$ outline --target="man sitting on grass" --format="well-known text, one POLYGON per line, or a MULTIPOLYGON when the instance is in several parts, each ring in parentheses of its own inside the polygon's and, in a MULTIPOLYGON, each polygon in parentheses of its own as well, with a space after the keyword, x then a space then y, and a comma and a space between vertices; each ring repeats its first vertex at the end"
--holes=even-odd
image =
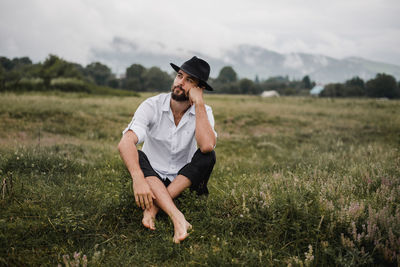
POLYGON ((142 222, 145 227, 155 231, 155 218, 160 208, 171 218, 174 226, 174 233, 173 242, 178 243, 186 238, 192 226, 185 218, 183 214, 172 201, 187 188, 194 190, 199 194, 208 194, 207 184, 215 162, 216 133, 214 129, 214 119, 211 108, 204 103, 203 90, 214 90, 207 82, 211 68, 207 62, 194 56, 179 67, 171 62, 172 67, 177 73, 169 93, 163 93, 147 99, 137 109, 130 124, 123 132, 123 136, 118 146, 121 156, 132 178, 133 188, 136 204, 144 210, 142 222), (136 149, 136 144, 144 142, 142 151, 136 149))

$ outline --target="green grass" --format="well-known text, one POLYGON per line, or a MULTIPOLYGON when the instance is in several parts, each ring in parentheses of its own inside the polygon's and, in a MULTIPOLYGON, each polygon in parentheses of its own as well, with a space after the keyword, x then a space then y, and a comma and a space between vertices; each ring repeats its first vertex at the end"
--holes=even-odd
POLYGON ((150 94, 144 94, 139 97, 105 96, 59 93, 47 95, 40 93, 17 94, 3 93, 0 97, 0 175, 2 186, 0 201, 0 265, 18 266, 25 265, 65 265, 79 260, 95 266, 190 266, 194 265, 229 266, 236 265, 261 266, 315 266, 400 265, 400 115, 400 102, 363 99, 276 98, 264 99, 254 96, 207 95, 206 102, 213 107, 218 137, 216 150, 217 162, 209 183, 210 194, 206 199, 187 192, 175 202, 195 229, 186 240, 178 245, 172 243, 173 227, 167 216, 161 213, 157 218, 156 231, 147 230, 141 224, 142 212, 134 203, 130 179, 116 148, 123 130, 129 122, 136 108, 150 94))

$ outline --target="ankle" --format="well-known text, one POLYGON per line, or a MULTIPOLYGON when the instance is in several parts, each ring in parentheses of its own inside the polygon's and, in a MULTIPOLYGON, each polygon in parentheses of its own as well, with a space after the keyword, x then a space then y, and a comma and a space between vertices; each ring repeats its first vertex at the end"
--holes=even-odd
POLYGON ((178 212, 171 215, 170 216, 171 219, 174 224, 177 223, 187 222, 186 221, 185 217, 179 210, 178 212))
POLYGON ((159 210, 159 208, 155 206, 154 206, 150 209, 145 209, 144 212, 145 213, 149 214, 150 216, 155 218, 159 210))

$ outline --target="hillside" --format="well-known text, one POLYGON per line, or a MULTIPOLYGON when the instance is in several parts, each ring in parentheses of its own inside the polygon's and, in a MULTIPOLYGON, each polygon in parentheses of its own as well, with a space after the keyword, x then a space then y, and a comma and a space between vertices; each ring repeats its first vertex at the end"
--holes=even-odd
POLYGON ((175 62, 178 64, 184 61, 189 57, 193 55, 197 55, 204 58, 209 61, 212 67, 211 77, 216 77, 223 66, 230 65, 235 69, 240 77, 245 77, 253 79, 257 76, 261 79, 266 79, 273 76, 288 76, 292 79, 300 79, 307 75, 317 83, 342 82, 351 78, 357 76, 365 80, 375 77, 377 73, 384 73, 392 75, 398 80, 400 79, 400 66, 373 61, 365 59, 352 57, 341 59, 334 58, 323 55, 300 53, 283 54, 255 46, 245 45, 238 46, 225 51, 218 57, 210 57, 194 51, 182 50, 173 52, 165 50, 163 44, 158 44, 151 48, 140 47, 137 43, 120 38, 115 38, 110 46, 106 49, 96 49, 92 50, 93 58, 104 62, 112 67, 114 71, 121 73, 132 63, 138 63, 147 67, 158 66, 166 71, 171 72, 169 62, 175 62))

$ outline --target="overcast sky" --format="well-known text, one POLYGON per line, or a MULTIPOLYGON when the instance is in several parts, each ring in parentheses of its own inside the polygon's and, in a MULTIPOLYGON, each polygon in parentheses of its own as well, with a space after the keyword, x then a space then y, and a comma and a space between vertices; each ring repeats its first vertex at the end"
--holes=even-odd
POLYGON ((251 44, 282 53, 301 52, 319 54, 339 58, 353 56, 400 65, 400 0, 241 0, 162 1, 112 0, 0 0, 0 56, 14 57, 29 56, 34 62, 43 61, 51 52, 67 60, 85 65, 96 60, 93 51, 112 49, 112 43, 115 38, 121 38, 139 44, 139 49, 150 50, 160 50, 171 53, 178 53, 182 50, 199 52, 216 57, 222 54, 223 50, 241 44, 251 44))

